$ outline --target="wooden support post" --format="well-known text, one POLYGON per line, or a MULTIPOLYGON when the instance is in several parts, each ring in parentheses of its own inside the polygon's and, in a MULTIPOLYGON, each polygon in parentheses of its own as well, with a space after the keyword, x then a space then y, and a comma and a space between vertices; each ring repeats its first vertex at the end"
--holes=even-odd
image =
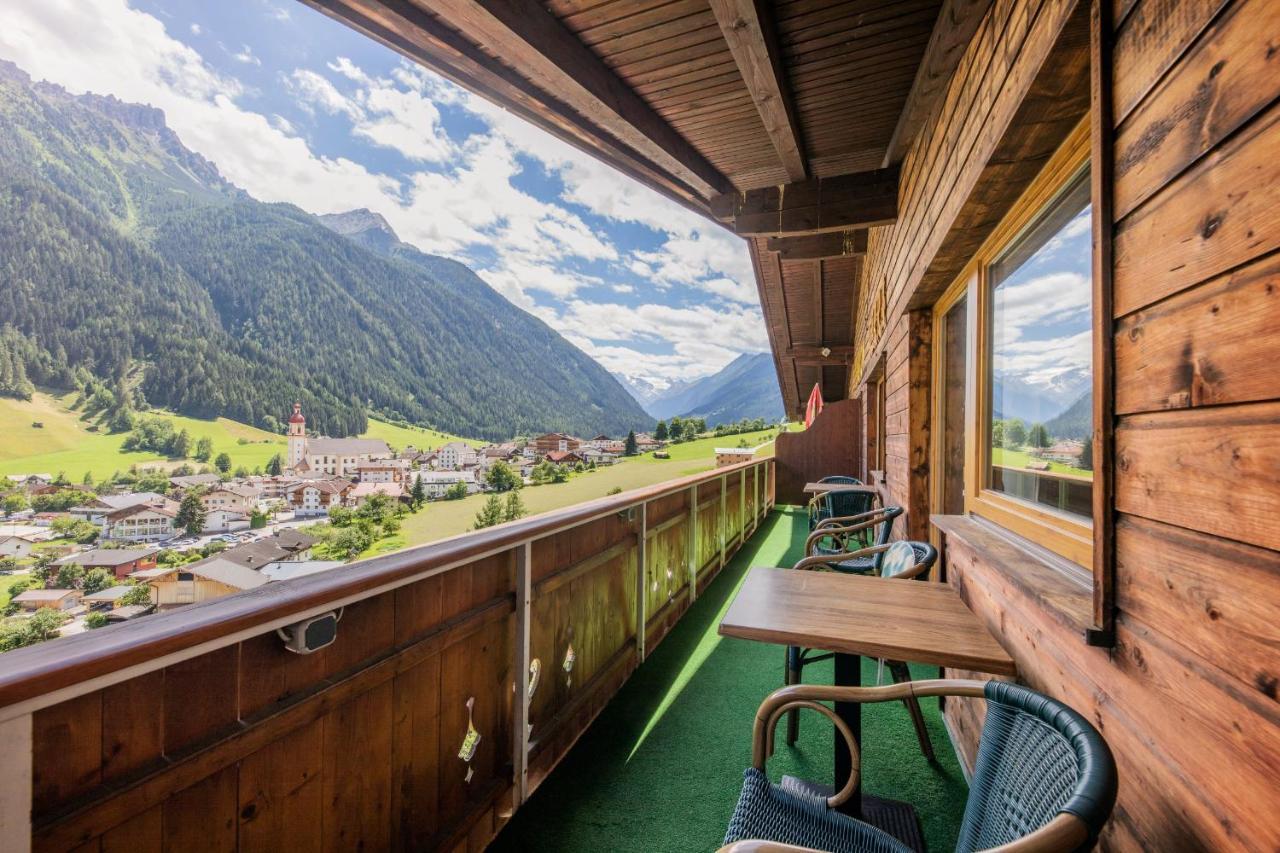
POLYGON ((747 533, 747 520, 745 508, 745 502, 746 492, 745 487, 746 469, 742 469, 739 473, 739 509, 738 516, 739 538, 739 548, 744 544, 747 533))
POLYGON ((516 547, 516 616, 515 668, 516 700, 514 704, 513 755, 513 806, 517 808, 527 799, 527 793, 530 689, 531 619, 532 588, 531 579, 531 542, 527 541, 516 547))
POLYGON ((721 475, 720 480, 719 529, 720 551, 720 570, 724 567, 727 561, 727 542, 728 538, 727 529, 727 475, 721 475))
POLYGON ((646 610, 647 582, 647 503, 641 503, 639 507, 639 520, 637 542, 636 614, 636 639, 637 663, 644 661, 646 654, 647 615, 646 610))
POLYGON ((699 567, 698 552, 698 486, 694 485, 689 488, 689 510, 687 538, 687 561, 690 589, 690 603, 697 598, 697 572, 699 567))
POLYGON ((32 714, 25 714, 0 723, 0 767, 4 768, 0 778, 0 837, 4 850, 14 853, 30 853, 32 836, 31 819, 33 780, 33 757, 32 714))

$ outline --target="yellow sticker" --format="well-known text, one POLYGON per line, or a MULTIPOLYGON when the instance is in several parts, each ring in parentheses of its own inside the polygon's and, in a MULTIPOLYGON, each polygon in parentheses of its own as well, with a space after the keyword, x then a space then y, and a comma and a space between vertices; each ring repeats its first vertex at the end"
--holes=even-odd
POLYGON ((466 762, 470 762, 474 756, 481 738, 481 734, 475 728, 473 724, 469 723, 468 730, 458 753, 458 757, 466 762))

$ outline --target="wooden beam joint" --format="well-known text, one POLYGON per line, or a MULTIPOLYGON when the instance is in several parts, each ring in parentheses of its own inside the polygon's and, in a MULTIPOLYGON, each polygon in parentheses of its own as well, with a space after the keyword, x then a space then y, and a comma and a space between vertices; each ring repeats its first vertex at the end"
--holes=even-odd
POLYGON ((826 259, 865 255, 868 243, 868 233, 865 228, 789 237, 767 237, 767 250, 778 253, 782 261, 826 259))
POLYGON ((897 220, 900 167, 894 166, 889 168, 825 178, 815 178, 783 185, 722 194, 711 199, 712 216, 728 225, 736 233, 742 236, 780 236, 839 232, 889 224, 897 220))

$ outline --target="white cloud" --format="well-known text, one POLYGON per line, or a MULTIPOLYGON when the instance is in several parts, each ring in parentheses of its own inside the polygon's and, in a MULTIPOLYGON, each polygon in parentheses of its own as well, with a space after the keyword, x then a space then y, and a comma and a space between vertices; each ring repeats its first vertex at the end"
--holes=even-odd
POLYGON ((189 28, 191 33, 198 36, 202 33, 202 27, 197 23, 192 23, 189 28))
POLYGON ((233 58, 237 61, 246 64, 251 64, 257 66, 261 66, 261 61, 258 57, 254 56, 251 48, 247 45, 243 45, 241 51, 233 54, 233 58))
POLYGON ((994 292, 994 313, 995 345, 999 348, 1018 340, 1039 326, 1067 322, 1088 323, 1088 310, 1091 304, 1091 286, 1089 277, 1076 272, 1055 272, 1021 281, 1013 280, 998 286, 994 292))

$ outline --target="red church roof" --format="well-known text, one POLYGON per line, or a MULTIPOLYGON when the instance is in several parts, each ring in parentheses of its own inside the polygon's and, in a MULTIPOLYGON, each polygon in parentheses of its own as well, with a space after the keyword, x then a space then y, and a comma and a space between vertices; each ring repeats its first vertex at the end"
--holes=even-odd
POLYGON ((305 423, 305 418, 300 412, 301 407, 300 403, 295 402, 292 415, 289 419, 289 423, 305 423))

